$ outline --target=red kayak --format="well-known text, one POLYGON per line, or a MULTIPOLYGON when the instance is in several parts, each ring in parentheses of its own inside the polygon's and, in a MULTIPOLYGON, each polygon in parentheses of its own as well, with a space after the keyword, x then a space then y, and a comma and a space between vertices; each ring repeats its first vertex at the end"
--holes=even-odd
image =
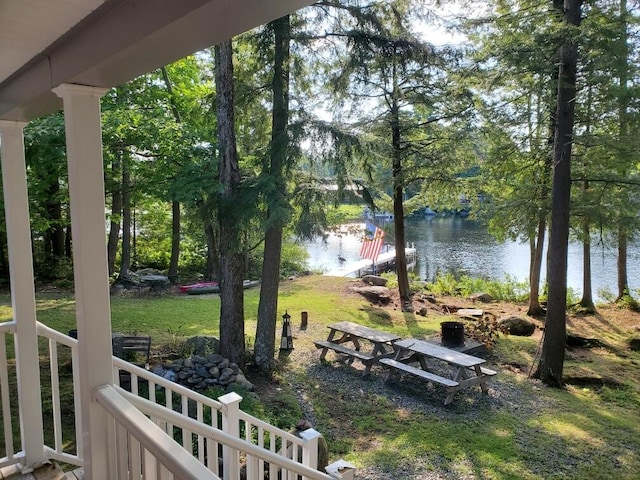
POLYGON ((213 282, 201 282, 193 284, 185 285, 178 286, 180 293, 186 293, 190 290, 196 288, 217 287, 219 282, 215 281, 211 281, 213 282))

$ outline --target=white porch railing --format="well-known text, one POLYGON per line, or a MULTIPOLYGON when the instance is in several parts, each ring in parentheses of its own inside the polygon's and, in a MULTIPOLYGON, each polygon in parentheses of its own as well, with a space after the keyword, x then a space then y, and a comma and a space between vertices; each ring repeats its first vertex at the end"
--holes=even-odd
MULTIPOLYGON (((175 453, 176 459, 185 453, 192 459, 196 459, 211 476, 200 478, 240 480, 241 464, 246 470, 246 479, 263 479, 268 472, 274 479, 276 474, 283 480, 328 480, 332 477, 316 470, 319 433, 312 429, 302 432, 302 438, 266 423, 240 410, 241 397, 234 393, 224 395, 216 401, 120 359, 113 357, 114 381, 119 384, 121 371, 129 374, 131 393, 103 386, 94 393, 95 399, 115 420, 110 444, 114 446, 113 459, 118 459, 120 478, 133 478, 123 476, 124 471, 143 472, 134 478, 152 479, 187 478, 176 472, 165 455, 175 453), (156 433, 159 427, 164 435, 147 435, 136 430, 143 422, 132 425, 133 418, 141 418, 131 411, 132 404, 152 420, 156 433), (166 451, 161 450, 168 439, 174 448, 166 451), (177 441, 184 450, 177 447, 177 441), (130 406, 125 408, 123 402, 130 406)), ((62 382, 63 385, 79 385, 78 366, 77 340, 38 323, 37 331, 42 340, 40 355, 49 357, 50 377, 43 373, 42 382, 50 381, 51 397, 42 399, 45 407, 44 423, 53 429, 53 445, 44 445, 46 458, 83 466, 81 413, 77 389, 61 393, 60 375, 72 375, 72 381, 62 382), (73 438, 65 438, 62 429, 62 415, 75 414, 75 433, 73 438)), ((0 467, 20 462, 24 454, 14 446, 13 438, 21 429, 11 421, 16 417, 17 405, 10 405, 10 377, 12 357, 5 349, 6 335, 15 333, 15 322, 0 323, 0 389, 3 432, 4 450, 0 450, 0 467)), ((12 374, 16 384, 14 367, 12 374)))
MULTIPOLYGON (((15 334, 15 321, 0 323, 0 388, 2 427, 2 444, 3 448, 0 452, 2 456, 0 459, 0 466, 4 466, 13 465, 20 462, 24 455, 22 452, 16 452, 16 447, 14 444, 14 432, 20 427, 15 425, 13 420, 17 417, 18 406, 10 404, 11 392, 9 378, 15 380, 15 365, 11 370, 9 367, 9 361, 7 355, 6 340, 7 334, 15 334)), ((14 383, 13 388, 16 388, 14 383)))

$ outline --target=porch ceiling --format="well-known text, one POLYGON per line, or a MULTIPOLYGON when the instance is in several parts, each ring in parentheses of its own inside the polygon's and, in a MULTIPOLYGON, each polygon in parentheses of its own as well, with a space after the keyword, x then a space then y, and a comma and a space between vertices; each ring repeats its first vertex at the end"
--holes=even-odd
POLYGON ((27 121, 61 108, 61 100, 50 90, 63 83, 71 83, 103 87, 114 87, 159 67, 312 3, 310 0, 39 0, 0 0, 0 119, 27 121))

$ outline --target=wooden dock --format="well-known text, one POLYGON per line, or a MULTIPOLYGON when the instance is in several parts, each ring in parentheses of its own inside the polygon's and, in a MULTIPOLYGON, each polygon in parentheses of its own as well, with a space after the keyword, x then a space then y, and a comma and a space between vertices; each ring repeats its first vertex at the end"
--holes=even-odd
MULTIPOLYGON (((339 277, 352 276, 360 277, 365 272, 369 272, 372 268, 373 262, 368 259, 363 259, 358 261, 347 263, 339 267, 323 274, 326 276, 335 276, 339 277)), ((392 248, 387 251, 380 254, 376 262, 376 272, 380 269, 384 269, 390 265, 395 263, 395 249, 392 248)), ((412 247, 405 248, 405 255, 407 259, 407 263, 415 262, 416 254, 416 249, 412 247)))

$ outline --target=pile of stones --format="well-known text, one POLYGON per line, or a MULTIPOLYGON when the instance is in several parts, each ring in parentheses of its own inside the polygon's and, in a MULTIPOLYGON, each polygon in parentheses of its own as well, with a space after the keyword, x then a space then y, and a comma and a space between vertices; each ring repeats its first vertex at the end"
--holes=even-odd
MULTIPOLYGON (((247 391, 254 391, 254 385, 248 381, 238 365, 219 354, 220 348, 220 342, 216 337, 196 336, 187 339, 181 346, 176 345, 175 353, 179 358, 156 365, 151 368, 151 372, 168 380, 182 385, 192 390, 201 391, 214 387, 220 387, 230 391, 237 387, 247 391)), ((133 358, 127 358, 127 352, 123 351, 122 333, 114 333, 112 337, 113 355, 136 363, 133 358)))
POLYGON ((151 371, 155 374, 194 390, 203 390, 214 387, 221 387, 231 391, 235 385, 251 392, 254 388, 253 384, 247 380, 239 366, 217 353, 206 355, 192 355, 186 358, 180 358, 168 364, 154 366, 151 371))

